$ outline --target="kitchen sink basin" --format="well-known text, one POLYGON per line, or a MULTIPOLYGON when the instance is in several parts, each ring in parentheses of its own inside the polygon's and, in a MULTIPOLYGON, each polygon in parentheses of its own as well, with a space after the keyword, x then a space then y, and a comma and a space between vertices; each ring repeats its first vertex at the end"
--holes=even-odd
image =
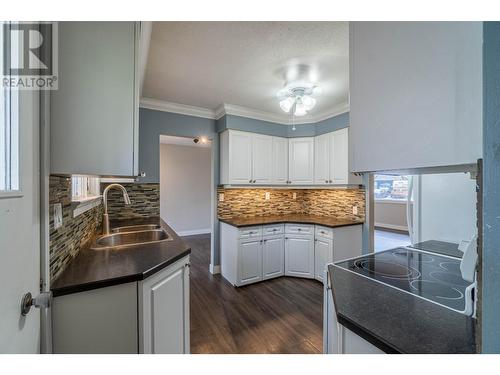
POLYGON ((119 248, 124 247, 168 241, 172 239, 164 229, 155 229, 153 230, 148 230, 113 233, 99 237, 91 248, 95 250, 119 248))
POLYGON ((144 231, 149 231, 156 230, 161 228, 160 225, 156 224, 144 224, 142 225, 125 226, 121 227, 114 228, 110 231, 113 233, 131 232, 144 231))

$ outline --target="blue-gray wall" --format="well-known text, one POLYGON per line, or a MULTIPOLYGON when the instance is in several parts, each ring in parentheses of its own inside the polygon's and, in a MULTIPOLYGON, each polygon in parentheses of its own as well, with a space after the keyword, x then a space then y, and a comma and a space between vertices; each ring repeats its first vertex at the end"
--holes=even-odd
POLYGON ((500 224, 500 22, 485 22, 483 30, 483 242, 482 265, 482 353, 500 353, 500 224))

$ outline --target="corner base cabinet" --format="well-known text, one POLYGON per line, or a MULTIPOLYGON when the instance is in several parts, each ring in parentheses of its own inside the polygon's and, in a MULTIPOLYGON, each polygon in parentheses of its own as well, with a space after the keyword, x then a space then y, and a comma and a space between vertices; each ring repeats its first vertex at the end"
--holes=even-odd
POLYGON ((189 299, 189 256, 186 256, 146 279, 138 282, 132 282, 55 297, 52 304, 53 352, 63 354, 135 354, 139 353, 152 354, 160 353, 171 354, 188 354, 190 350, 189 299))

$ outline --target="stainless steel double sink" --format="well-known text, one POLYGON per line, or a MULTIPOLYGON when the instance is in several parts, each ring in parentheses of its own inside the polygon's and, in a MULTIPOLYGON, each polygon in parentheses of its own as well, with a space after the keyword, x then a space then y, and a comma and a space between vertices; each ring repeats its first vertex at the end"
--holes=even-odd
POLYGON ((144 224, 146 225, 125 226, 112 229, 110 234, 103 235, 97 238, 90 248, 96 250, 116 249, 126 247, 168 241, 173 239, 160 225, 154 224, 144 224))

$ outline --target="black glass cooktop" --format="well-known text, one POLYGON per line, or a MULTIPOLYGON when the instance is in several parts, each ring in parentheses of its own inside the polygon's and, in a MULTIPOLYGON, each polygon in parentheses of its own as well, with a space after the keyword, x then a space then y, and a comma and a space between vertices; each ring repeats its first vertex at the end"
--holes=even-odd
POLYGON ((471 284, 462 279, 460 271, 460 259, 433 254, 407 248, 396 248, 358 258, 337 263, 335 265, 372 279, 458 311, 465 311, 465 289, 471 284))

